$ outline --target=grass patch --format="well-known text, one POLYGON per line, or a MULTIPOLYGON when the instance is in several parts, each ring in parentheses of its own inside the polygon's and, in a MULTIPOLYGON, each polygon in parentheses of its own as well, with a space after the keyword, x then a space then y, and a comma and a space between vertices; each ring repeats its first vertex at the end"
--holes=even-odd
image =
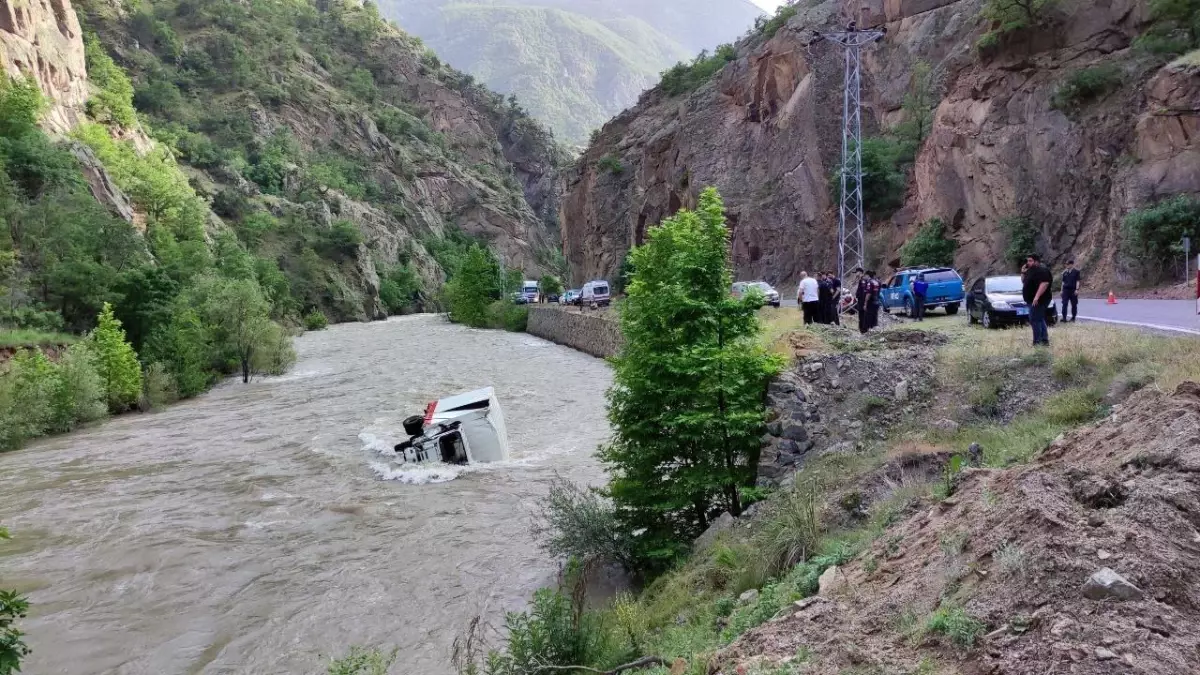
POLYGON ((952 643, 961 648, 966 649, 972 647, 986 628, 983 622, 967 614, 965 610, 960 607, 952 606, 945 606, 938 609, 927 618, 923 626, 925 634, 939 634, 949 638, 952 643))
POLYGON ((70 334, 23 329, 0 330, 0 348, 41 347, 55 346, 72 344, 78 341, 78 337, 70 334))
POLYGON ((829 351, 831 347, 817 331, 809 330, 804 326, 802 314, 795 308, 776 308, 767 306, 759 310, 759 315, 761 328, 759 342, 769 351, 791 361, 811 353, 819 353, 829 351))
POLYGON ((1051 104, 1055 109, 1066 112, 1077 111, 1088 104, 1099 100, 1121 87, 1124 77, 1121 68, 1113 64, 1107 64, 1094 67, 1086 68, 1071 73, 1052 97, 1051 104))

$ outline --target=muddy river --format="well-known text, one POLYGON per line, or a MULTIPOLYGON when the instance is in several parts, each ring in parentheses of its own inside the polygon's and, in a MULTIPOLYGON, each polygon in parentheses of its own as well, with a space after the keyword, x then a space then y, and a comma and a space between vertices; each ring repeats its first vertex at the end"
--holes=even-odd
POLYGON ((370 324, 341 325, 297 339, 298 363, 288 376, 226 385, 156 414, 126 416, 0 456, 0 520, 16 537, 0 549, 0 585, 25 589, 34 607, 24 626, 33 652, 23 671, 31 675, 64 674, 179 675, 201 673, 321 673, 329 658, 357 644, 399 648, 394 673, 432 675, 449 672, 448 647, 469 618, 480 613, 495 619, 556 578, 558 567, 537 549, 530 534, 530 517, 555 472, 585 483, 602 479, 593 451, 608 433, 602 394, 612 378, 604 362, 523 334, 465 330, 430 315, 370 324), (513 456, 510 462, 464 471, 405 471, 385 454, 403 436, 401 421, 433 398, 488 385, 496 387, 506 418, 513 456))

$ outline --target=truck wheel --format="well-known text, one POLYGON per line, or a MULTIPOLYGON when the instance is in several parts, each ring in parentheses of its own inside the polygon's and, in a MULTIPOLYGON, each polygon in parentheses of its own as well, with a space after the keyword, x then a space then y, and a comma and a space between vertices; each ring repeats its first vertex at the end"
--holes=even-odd
POLYGON ((946 311, 948 315, 956 315, 959 310, 959 304, 950 304, 945 307, 946 311))

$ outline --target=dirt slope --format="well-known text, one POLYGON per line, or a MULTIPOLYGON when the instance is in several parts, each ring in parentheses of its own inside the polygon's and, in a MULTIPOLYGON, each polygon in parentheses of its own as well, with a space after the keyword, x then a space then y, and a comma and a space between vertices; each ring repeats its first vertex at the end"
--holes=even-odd
POLYGON ((757 666, 792 660, 794 673, 875 673, 950 672, 1018 675, 1132 673, 1171 675, 1196 672, 1200 656, 1200 450, 1200 385, 1188 382, 1171 394, 1144 391, 1133 397, 1102 422, 1059 438, 1032 464, 1008 470, 964 470, 953 497, 924 509, 888 530, 869 553, 832 575, 840 588, 823 588, 822 597, 805 600, 733 644, 721 655, 722 673, 751 672, 757 666), (920 630, 939 605, 944 611, 957 607, 981 622, 973 648, 955 647, 944 634, 920 630), (1109 568, 1141 591, 1141 599, 1091 599, 1084 594, 1085 582, 1102 568, 1109 568), (940 658, 922 663, 916 647, 933 648, 940 658), (795 660, 799 648, 808 648, 807 660, 795 660))

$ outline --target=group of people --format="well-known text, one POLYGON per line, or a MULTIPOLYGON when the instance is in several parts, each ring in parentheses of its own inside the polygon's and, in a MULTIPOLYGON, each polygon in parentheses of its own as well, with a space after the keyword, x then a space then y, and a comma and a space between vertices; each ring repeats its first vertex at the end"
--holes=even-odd
MULTIPOLYGON (((1053 281, 1053 275, 1049 267, 1042 264, 1040 255, 1030 254, 1021 269, 1023 298, 1029 308, 1029 322, 1032 330, 1034 346, 1049 346, 1047 315, 1053 296, 1051 288, 1053 281)), ((1061 277, 1062 287, 1062 322, 1076 321, 1078 309, 1078 295, 1081 283, 1080 271, 1076 268, 1074 259, 1069 259, 1061 277), (1070 318, 1067 317, 1070 308, 1070 318)))
POLYGON ((805 324, 819 323, 824 324, 840 324, 841 280, 831 272, 818 273, 814 278, 803 270, 800 274, 800 283, 797 293, 797 301, 802 310, 805 324))
MULTIPOLYGON (((797 301, 802 310, 805 324, 840 324, 840 317, 842 306, 842 281, 830 271, 811 276, 803 270, 800 274, 800 282, 797 293, 797 301)), ((881 284, 873 271, 865 271, 861 268, 856 268, 855 300, 860 333, 865 333, 878 325, 881 284)))

